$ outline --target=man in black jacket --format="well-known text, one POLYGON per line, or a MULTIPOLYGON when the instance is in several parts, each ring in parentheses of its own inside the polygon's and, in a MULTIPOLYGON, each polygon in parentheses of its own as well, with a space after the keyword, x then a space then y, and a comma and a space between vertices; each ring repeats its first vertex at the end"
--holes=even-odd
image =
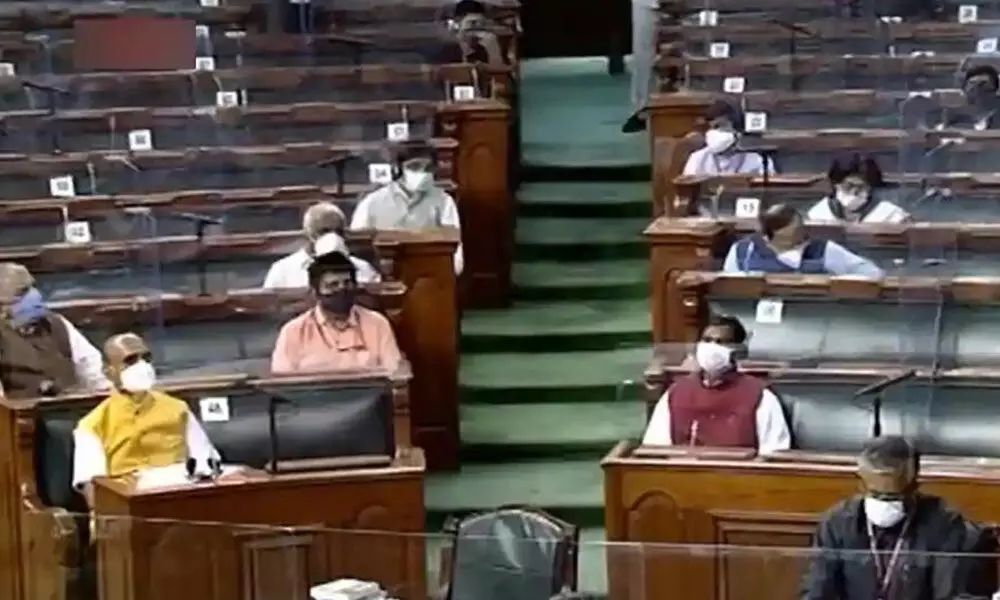
POLYGON ((987 553, 994 551, 996 545, 993 537, 946 505, 942 499, 918 492, 919 454, 906 439, 896 436, 875 438, 865 446, 858 460, 859 473, 864 493, 840 503, 821 519, 814 541, 814 555, 803 584, 801 600, 947 600, 955 598, 988 598, 997 590, 996 563, 987 553))

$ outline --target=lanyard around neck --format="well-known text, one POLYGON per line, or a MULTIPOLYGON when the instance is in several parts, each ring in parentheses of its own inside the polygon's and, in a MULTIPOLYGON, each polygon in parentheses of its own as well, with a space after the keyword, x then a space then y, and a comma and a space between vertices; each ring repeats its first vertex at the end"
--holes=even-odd
POLYGON ((867 526, 869 540, 869 545, 876 571, 877 586, 877 599, 885 600, 888 595, 902 548, 912 519, 908 516, 895 543, 887 564, 883 564, 876 542, 876 535, 873 525, 868 521, 867 526))

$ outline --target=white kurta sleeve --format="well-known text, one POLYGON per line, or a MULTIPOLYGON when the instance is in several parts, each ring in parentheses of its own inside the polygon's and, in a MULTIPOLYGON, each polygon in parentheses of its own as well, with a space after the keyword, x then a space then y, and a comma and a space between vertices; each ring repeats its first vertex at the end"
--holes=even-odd
POLYGON ((776 395, 767 388, 762 393, 756 413, 756 422, 759 454, 769 454, 781 450, 788 450, 791 446, 791 435, 780 401, 776 395))
POLYGON ((284 287, 283 282, 283 260, 277 260, 269 268, 265 277, 262 287, 266 289, 276 289, 284 287))
POLYGON ((186 442, 188 457, 193 458, 200 464, 206 463, 208 459, 221 460, 221 457, 209 438, 202 425, 194 414, 189 409, 186 427, 186 442))
POLYGON ((96 477, 107 475, 108 471, 106 452, 100 439, 96 434, 86 429, 78 428, 73 431, 74 446, 72 483, 74 488, 79 489, 96 477))
MULTIPOLYGON (((445 194, 445 200, 441 215, 441 225, 447 227, 453 227, 459 230, 461 236, 461 228, 459 212, 456 203, 450 194, 445 194)), ((463 247, 460 240, 454 255, 454 266, 456 275, 460 275, 464 268, 464 262, 463 247)))
POLYGON ((372 229, 373 220, 371 215, 373 204, 376 198, 376 192, 372 192, 365 196, 357 205, 353 211, 350 224, 348 229, 355 230, 359 230, 372 229))
POLYGON ((102 355, 92 343, 66 318, 59 316, 66 328, 73 361, 78 382, 89 391, 101 391, 110 389, 110 383, 104 375, 102 355))
POLYGON ((669 390, 660 397, 655 407, 642 440, 642 445, 672 445, 671 426, 671 419, 669 401, 669 390))

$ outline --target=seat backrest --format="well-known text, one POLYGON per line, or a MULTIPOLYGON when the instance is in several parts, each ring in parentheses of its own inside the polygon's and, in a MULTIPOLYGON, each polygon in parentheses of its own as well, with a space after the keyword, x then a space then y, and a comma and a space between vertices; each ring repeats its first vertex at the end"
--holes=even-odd
MULTIPOLYGON (((175 392, 176 396, 188 402, 193 414, 201 419, 208 435, 226 462, 261 468, 271 460, 268 410, 273 397, 275 403, 275 419, 279 461, 371 455, 395 456, 392 389, 388 383, 375 380, 360 380, 356 382, 347 381, 265 385, 216 391, 192 390, 175 392), (229 420, 217 421, 201 417, 202 400, 224 398, 229 407, 229 420)), ((37 409, 34 444, 36 485, 40 499, 45 505, 63 507, 69 510, 86 510, 79 496, 72 489, 73 431, 79 419, 92 407, 75 403, 69 408, 55 401, 41 403, 37 409)))
POLYGON ((449 600, 547 600, 566 585, 567 566, 571 566, 576 539, 576 528, 560 521, 541 511, 523 508, 503 508, 467 517, 457 525, 453 552, 449 600))

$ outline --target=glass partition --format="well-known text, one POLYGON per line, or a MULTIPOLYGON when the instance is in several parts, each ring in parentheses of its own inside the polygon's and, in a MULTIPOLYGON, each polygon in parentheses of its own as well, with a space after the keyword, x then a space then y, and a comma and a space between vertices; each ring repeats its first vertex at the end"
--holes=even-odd
MULTIPOLYGON (((810 547, 822 505, 807 513, 790 514, 745 512, 738 518, 717 517, 728 527, 716 543, 615 542, 588 534, 577 540, 568 524, 562 526, 524 511, 503 511, 481 519, 485 523, 458 522, 458 533, 405 533, 372 529, 346 530, 322 526, 323 519, 335 518, 336 508, 303 507, 299 524, 273 525, 100 516, 93 519, 93 536, 77 537, 74 528, 88 528, 89 516, 47 511, 30 514, 28 537, 37 538, 26 568, 35 576, 28 585, 40 593, 48 587, 91 595, 98 586, 103 597, 131 594, 157 600, 197 594, 204 598, 264 597, 329 599, 336 588, 367 590, 376 597, 413 598, 447 594, 490 600, 566 597, 573 591, 607 597, 654 598, 683 591, 686 597, 712 598, 743 597, 738 591, 767 589, 772 597, 788 600, 799 596, 803 587, 820 585, 819 574, 824 567, 836 567, 838 572, 870 576, 872 560, 892 561, 922 575, 904 580, 914 588, 934 574, 960 597, 988 597, 987 588, 996 585, 996 555, 976 551, 976 541, 990 535, 988 527, 972 531, 960 552, 876 551, 810 547)), ((190 503, 221 511, 223 491, 218 490, 190 503)), ((229 510, 232 520, 255 510, 238 503, 229 510)), ((684 538, 682 532, 666 525, 658 536, 684 538)))

